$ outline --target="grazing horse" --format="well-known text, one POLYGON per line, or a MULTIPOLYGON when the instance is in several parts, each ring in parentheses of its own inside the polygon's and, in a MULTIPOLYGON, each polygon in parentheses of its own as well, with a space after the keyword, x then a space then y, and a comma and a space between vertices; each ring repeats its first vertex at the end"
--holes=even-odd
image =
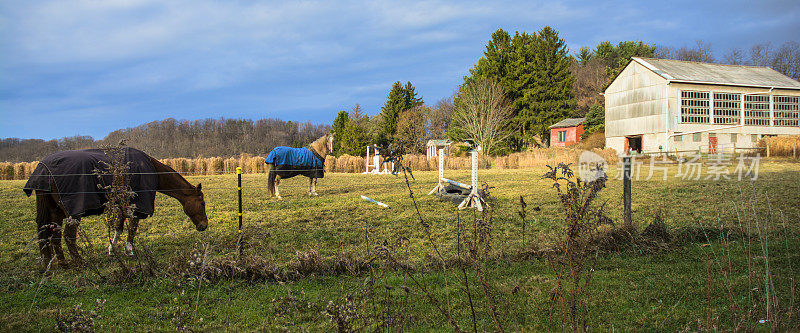
MULTIPOLYGON (((111 158, 100 149, 83 149, 85 150, 64 151, 51 154, 40 161, 23 189, 29 197, 35 190, 37 212, 36 221, 42 262, 45 269, 49 266, 54 251, 61 267, 68 267, 61 245, 62 231, 71 257, 77 263, 83 262, 76 245, 78 225, 82 217, 102 214, 108 201, 105 190, 100 189, 105 185, 111 184, 111 174, 103 174, 102 180, 92 172, 96 170, 107 173, 111 158)), ((150 217, 154 211, 155 192, 160 192, 178 200, 198 231, 204 231, 208 225, 203 194, 201 185, 193 186, 172 168, 138 150, 131 148, 124 148, 125 158, 129 168, 125 178, 127 184, 135 194, 131 200, 134 207, 132 215, 126 217, 130 219, 126 249, 131 254, 139 219, 150 217)), ((110 254, 124 228, 125 215, 114 222, 115 233, 109 248, 110 254)))
POLYGON ((317 196, 316 188, 317 178, 324 178, 324 164, 326 156, 333 150, 333 134, 327 134, 303 148, 277 147, 270 152, 265 161, 268 165, 268 186, 271 196, 281 199, 278 186, 282 178, 290 178, 298 175, 302 175, 309 178, 309 190, 308 195, 313 196, 317 196))

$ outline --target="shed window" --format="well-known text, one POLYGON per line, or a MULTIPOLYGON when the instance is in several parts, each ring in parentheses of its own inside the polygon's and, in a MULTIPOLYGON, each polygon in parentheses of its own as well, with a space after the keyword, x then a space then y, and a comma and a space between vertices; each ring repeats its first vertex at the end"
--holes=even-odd
POLYGON ((694 133, 693 136, 693 141, 696 142, 700 142, 702 139, 702 133, 694 133))
POLYGON ((559 131, 559 139, 558 137, 559 142, 565 142, 566 140, 566 131, 559 131))
POLYGON ((714 108, 713 112, 714 116, 714 124, 736 124, 740 123, 741 99, 741 94, 735 93, 714 93, 714 108))
POLYGON ((677 132, 676 132, 674 137, 674 141, 677 142, 682 142, 683 140, 683 136, 681 135, 677 132))
POLYGON ((770 124, 769 95, 762 95, 745 95, 744 117, 745 125, 762 126, 769 126, 770 124))
POLYGON ((697 91, 681 91, 681 121, 684 123, 709 123, 709 92, 697 91))
POLYGON ((738 134, 736 133, 731 133, 731 143, 736 143, 738 140, 738 134))
POLYGON ((800 97, 796 96, 773 96, 774 104, 774 126, 779 126, 796 127, 800 126, 800 97))
POLYGON ((759 140, 759 135, 757 134, 753 134, 752 133, 751 138, 752 143, 757 143, 759 140))

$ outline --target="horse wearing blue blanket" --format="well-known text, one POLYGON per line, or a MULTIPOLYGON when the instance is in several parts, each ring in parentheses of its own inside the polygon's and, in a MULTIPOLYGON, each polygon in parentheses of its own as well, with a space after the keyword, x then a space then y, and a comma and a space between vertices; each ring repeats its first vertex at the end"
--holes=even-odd
POLYGON ((333 150, 333 134, 327 134, 303 148, 279 147, 274 148, 268 155, 264 162, 268 164, 268 186, 271 196, 281 199, 278 186, 282 178, 290 178, 298 175, 302 175, 309 178, 309 190, 308 195, 313 196, 317 196, 316 188, 317 178, 324 178, 324 164, 326 156, 333 150))

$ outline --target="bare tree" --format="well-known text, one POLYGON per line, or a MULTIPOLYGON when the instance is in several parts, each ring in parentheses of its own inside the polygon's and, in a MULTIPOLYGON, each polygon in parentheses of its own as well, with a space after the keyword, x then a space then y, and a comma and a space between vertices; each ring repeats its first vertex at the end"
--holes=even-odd
POLYGON ((767 66, 770 64, 771 52, 770 50, 771 46, 769 42, 765 43, 759 44, 754 45, 751 49, 751 61, 754 66, 767 66))
POLYGON ((452 124, 459 139, 471 140, 482 147, 484 152, 491 153, 492 149, 501 141, 507 138, 511 133, 509 123, 512 113, 512 106, 504 95, 502 86, 494 80, 482 80, 461 86, 457 94, 459 102, 456 104, 452 119, 452 124))
POLYGON ((433 108, 430 108, 425 117, 425 127, 426 125, 425 136, 426 139, 441 139, 445 138, 447 129, 449 128, 451 122, 454 106, 451 98, 444 98, 439 100, 433 108))
POLYGON ((744 57, 743 52, 741 49, 737 48, 732 48, 724 57, 726 63, 732 65, 743 65, 744 63, 744 57))
POLYGON ((575 78, 573 85, 573 92, 577 107, 580 111, 579 115, 585 114, 592 105, 596 103, 602 103, 602 96, 597 92, 602 92, 606 85, 610 79, 607 68, 609 64, 607 60, 599 57, 592 57, 582 65, 576 62, 571 67, 571 71, 575 78))
POLYGON ((404 111, 398 116, 395 137, 395 139, 404 144, 404 145, 410 152, 417 153, 423 152, 425 146, 424 141, 424 115, 430 113, 430 109, 424 105, 420 105, 404 111))
POLYGON ((783 44, 778 50, 774 52, 770 61, 772 68, 777 71, 796 80, 800 80, 800 44, 794 41, 790 41, 783 44))
POLYGON ((663 59, 671 59, 687 61, 702 62, 713 63, 717 60, 714 58, 710 42, 698 40, 695 48, 691 48, 684 46, 676 50, 675 48, 664 46, 658 46, 655 51, 656 57, 663 59))

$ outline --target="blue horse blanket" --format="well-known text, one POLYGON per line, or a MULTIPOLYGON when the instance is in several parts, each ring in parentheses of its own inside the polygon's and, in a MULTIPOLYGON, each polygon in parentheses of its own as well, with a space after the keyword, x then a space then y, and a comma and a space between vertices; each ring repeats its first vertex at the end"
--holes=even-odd
MULTIPOLYGON (((316 154, 308 148, 294 148, 282 146, 273 149, 265 159, 265 163, 274 165, 276 170, 281 171, 307 171, 303 174, 309 174, 316 178, 322 178, 324 175, 324 161, 321 156, 316 154)), ((281 174, 281 177, 288 178, 286 174, 281 174)))

